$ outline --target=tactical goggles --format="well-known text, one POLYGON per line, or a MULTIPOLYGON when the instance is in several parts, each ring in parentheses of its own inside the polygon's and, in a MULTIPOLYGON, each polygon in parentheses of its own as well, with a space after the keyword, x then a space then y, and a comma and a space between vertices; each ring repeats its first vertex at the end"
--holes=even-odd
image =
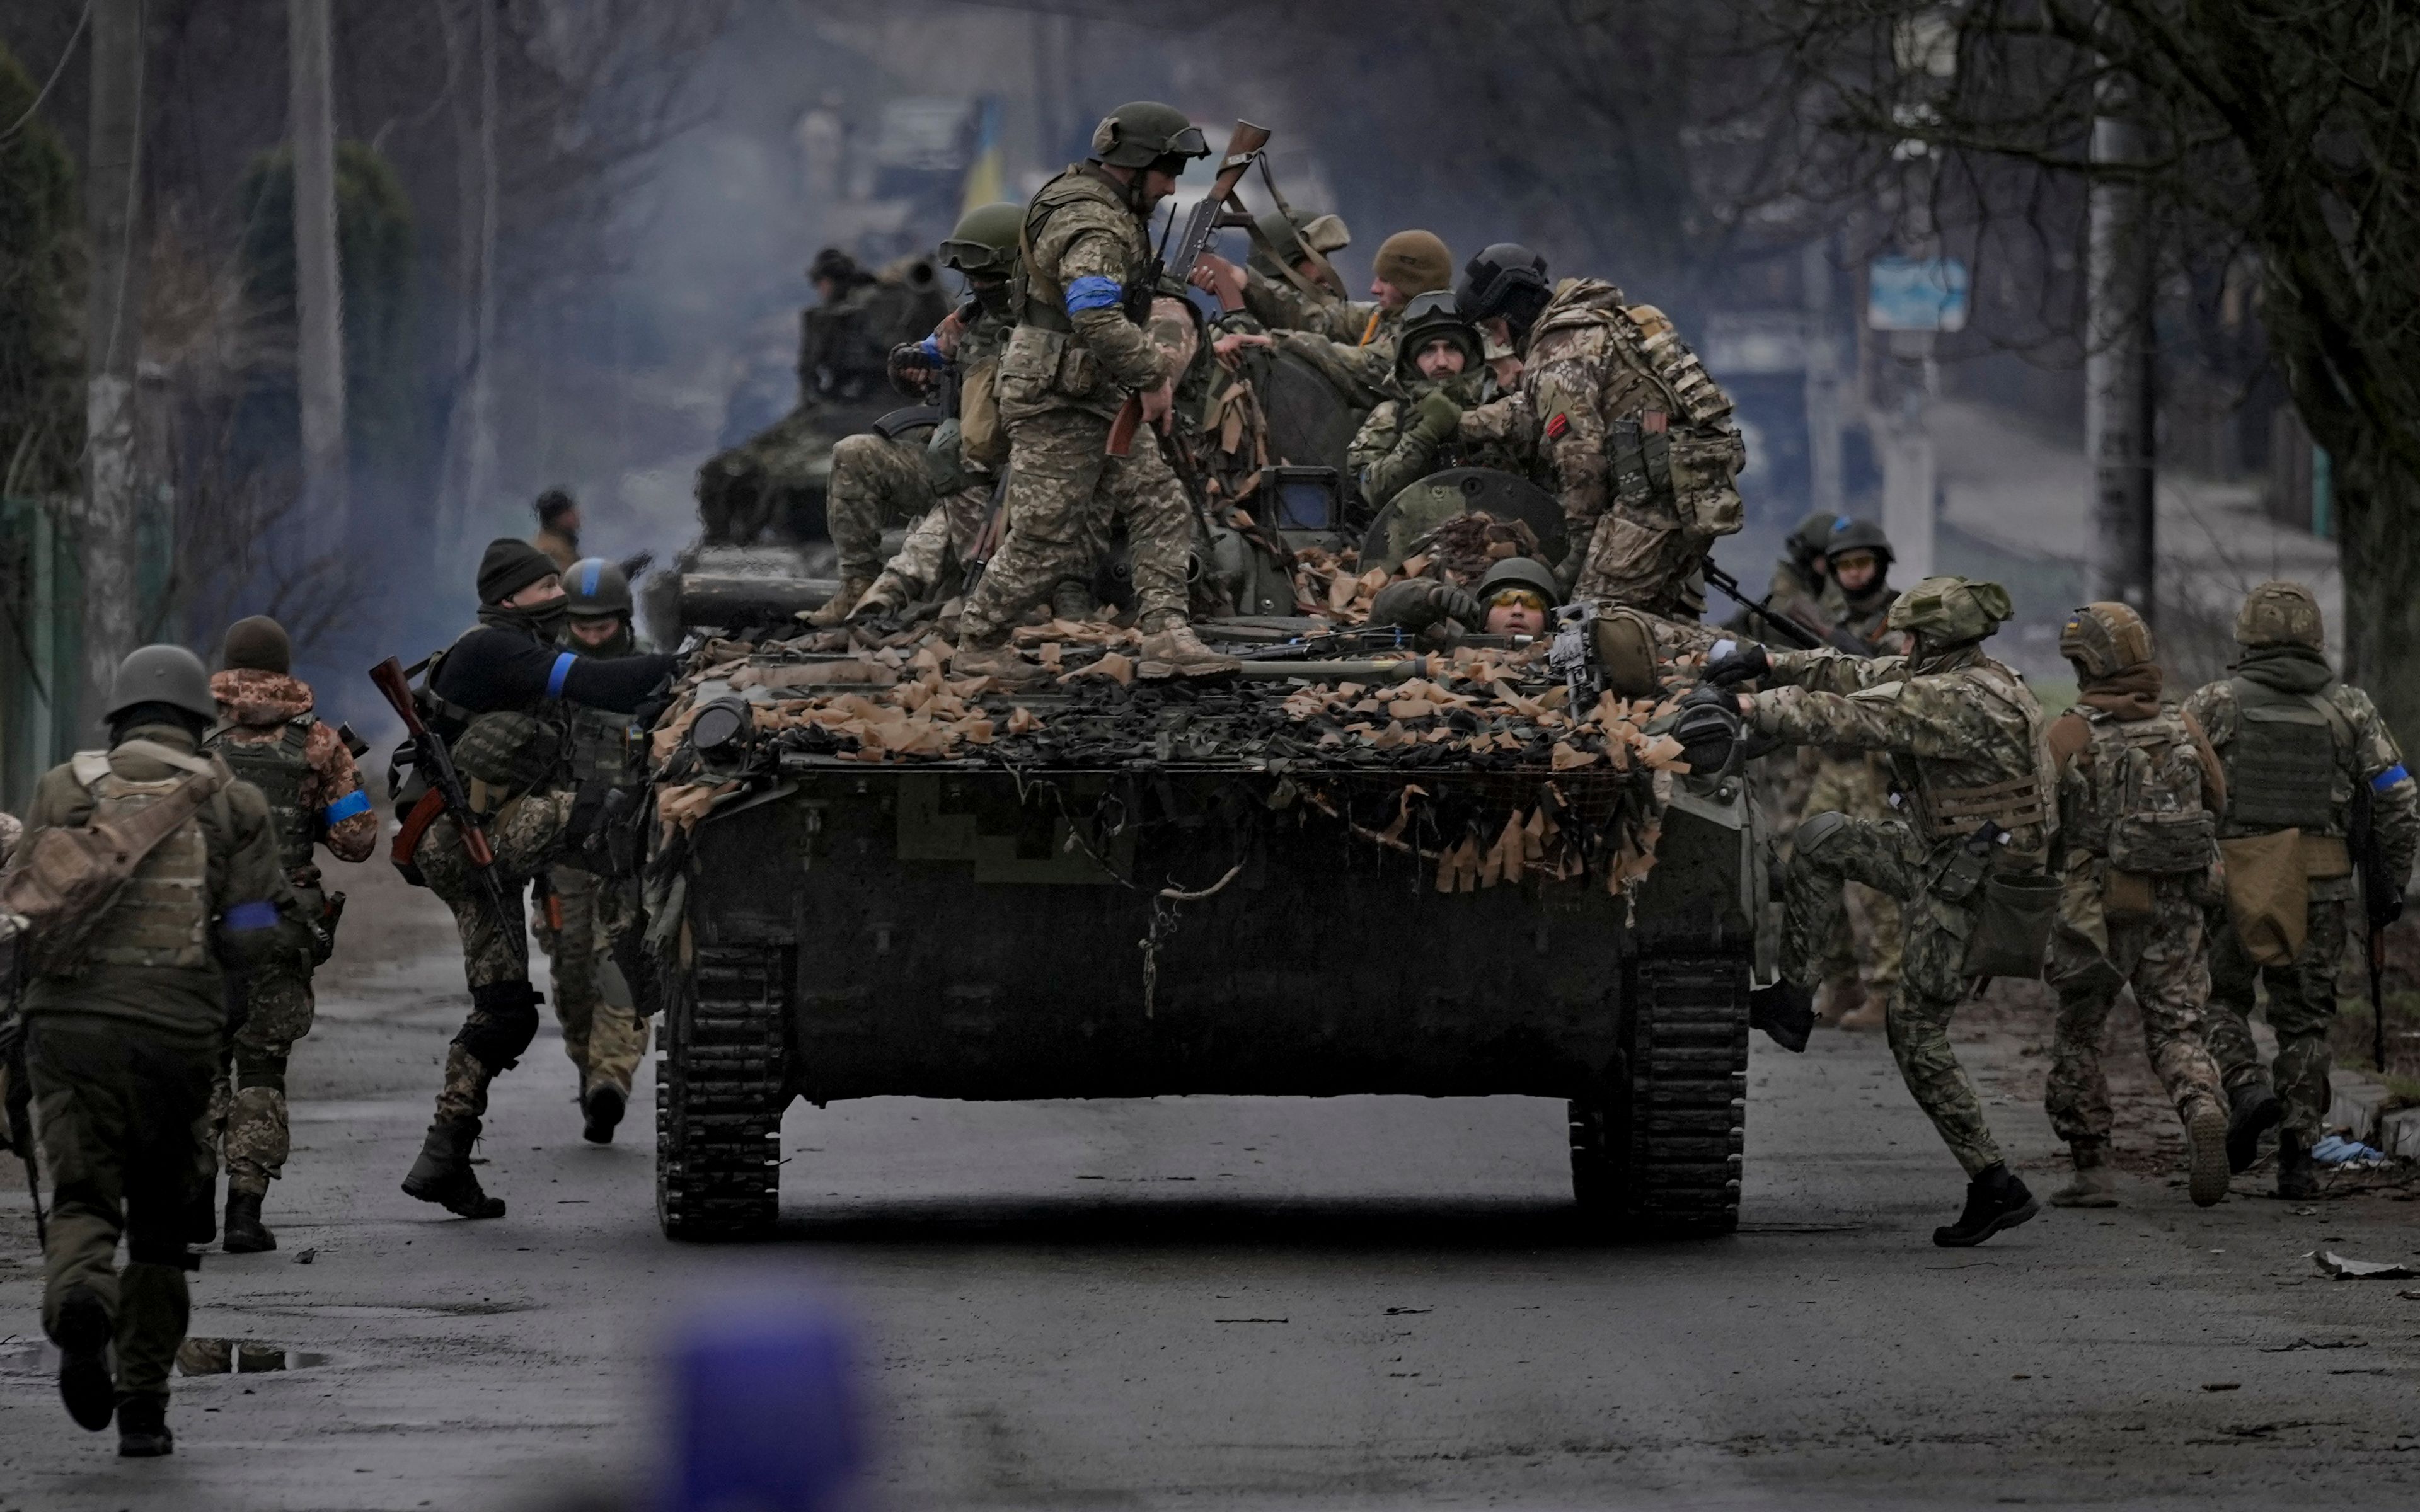
POLYGON ((965 273, 1005 273, 1015 261, 1016 254, 978 241, 953 239, 943 240, 939 247, 939 257, 942 265, 965 273))
POLYGON ((1517 587, 1507 587, 1490 595, 1486 602, 1486 608, 1515 607, 1544 614, 1550 607, 1545 597, 1536 590, 1517 587))
POLYGON ((1153 148, 1159 156, 1189 159, 1208 157, 1212 150, 1200 128, 1189 125, 1177 133, 1156 144, 1137 141, 1135 145, 1153 148))

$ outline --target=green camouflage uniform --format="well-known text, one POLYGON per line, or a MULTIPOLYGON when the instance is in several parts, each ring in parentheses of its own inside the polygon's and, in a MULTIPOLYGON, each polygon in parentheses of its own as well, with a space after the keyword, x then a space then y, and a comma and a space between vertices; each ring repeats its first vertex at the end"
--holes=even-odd
MULTIPOLYGON (((560 931, 543 926, 538 938, 550 956, 551 998, 566 1055, 580 1073, 580 1095, 608 1084, 628 1099, 635 1072, 648 1046, 649 1020, 639 1016, 618 970, 612 970, 613 943, 642 924, 638 879, 601 876, 582 867, 558 862, 547 873, 562 920, 560 931)), ((574 776, 580 780, 624 786, 634 779, 631 753, 645 737, 629 716, 576 706, 568 713, 574 776)), ((627 629, 618 645, 597 651, 566 637, 565 647, 585 656, 629 655, 627 629)))
MULTIPOLYGON (((231 778, 219 795, 147 856, 86 942, 77 974, 35 977, 23 991, 27 1064, 39 1149, 54 1191, 44 1259, 43 1324, 54 1335, 69 1293, 86 1289, 100 1300, 116 1328, 116 1383, 120 1394, 164 1395, 189 1315, 185 1225, 207 1165, 198 1137, 215 1077, 225 1016, 224 965, 256 970, 284 968, 307 948, 265 801, 255 788, 231 778), (122 1234, 129 1252, 122 1274, 114 1263, 122 1234)), ((144 802, 185 777, 185 771, 121 744, 105 755, 85 753, 43 777, 24 820, 28 845, 47 827, 84 825, 101 803, 144 802)), ((198 745, 183 728, 143 725, 126 733, 191 757, 198 745)))
POLYGON ((2204 952, 2202 908, 2216 855, 2200 829, 2202 862, 2194 872, 2137 872, 2150 913, 2111 917, 2107 906, 2114 835, 2130 822, 2189 825, 2225 805, 2217 773, 2204 769, 2191 731, 2171 702, 2142 717, 2140 708, 2080 707, 2062 716, 2049 737, 2059 766, 2057 869, 2064 884, 2044 975, 2060 1001, 2045 1101, 2056 1133, 2070 1143, 2110 1140, 2115 1126, 2100 1055, 2109 1011, 2124 988, 2133 986, 2150 1063, 2181 1119, 2200 1099, 2224 1106, 2218 1069, 2202 1039, 2202 1012, 2211 986, 2204 952))
POLYGON ((1438 471, 1464 466, 1492 468, 1528 478, 1538 465, 1534 427, 1511 421, 1511 411, 1488 409, 1502 397, 1484 365, 1443 379, 1419 379, 1404 385, 1404 396, 1385 399, 1367 417, 1348 448, 1347 464, 1370 509, 1381 508, 1407 485, 1438 471), (1464 410, 1451 437, 1435 441, 1406 421, 1406 413, 1430 393, 1442 392, 1464 410))
POLYGON ((1148 635, 1186 623, 1192 509, 1148 427, 1139 430, 1127 456, 1106 455, 1112 421, 1129 394, 1156 388, 1170 372, 1159 347, 1122 308, 1130 284, 1143 276, 1150 258, 1142 220, 1127 208, 1125 188, 1090 163, 1063 171, 1037 193, 1027 212, 1024 314, 1001 359, 997 392, 1013 449, 1004 541, 962 612, 960 644, 997 645, 1025 609, 1044 601, 1063 579, 1091 579, 1090 544, 1105 519, 1125 517, 1141 629, 1148 635))
POLYGON ((1864 660, 1829 650, 1774 654, 1775 678, 1788 684, 1755 695, 1752 724, 1790 744, 1852 747, 1890 755, 1899 790, 1912 798, 1912 820, 1841 819, 1802 823, 1787 872, 1782 969, 1792 981, 1809 990, 1818 984, 1825 944, 1840 932, 1841 880, 1857 881, 1900 901, 1907 932, 1902 988, 1887 1010, 1887 1037, 1907 1085, 1970 1177, 2002 1161, 1975 1091, 1949 1044, 1948 1025, 1967 988, 1962 960, 1980 909, 1981 887, 1944 886, 1974 821, 1935 823, 1926 817, 1941 802, 1976 789, 2004 788, 1997 814, 2011 837, 1993 860, 2005 872, 2040 872, 2051 820, 2040 764, 2043 717, 2035 697, 2019 677, 1971 643, 1919 659, 1893 656, 1864 660))
MULTIPOLYGON (((2371 788, 2375 834, 2392 877, 2407 878, 2420 844, 2420 793, 2405 769, 2401 753, 2366 692, 2335 680, 2321 652, 2283 644, 2246 651, 2236 677, 2209 684, 2188 699, 2184 710, 2199 723, 2226 769, 2230 801, 2221 836, 2249 836, 2294 826, 2309 837, 2347 835, 2354 782, 2371 788), (2327 784, 2278 780, 2242 770, 2242 709, 2248 701, 2290 716, 2299 705, 2322 717, 2333 754, 2327 784)), ((2336 1010, 2335 976, 2347 942, 2349 905, 2358 887, 2340 861, 2309 877, 2307 940, 2295 961, 2284 965, 2254 966, 2221 908, 2210 916, 2211 992, 2204 1030, 2229 1091, 2270 1079, 2284 1105, 2284 1130, 2308 1145, 2319 1138, 2331 1098, 2328 1028, 2336 1010), (2273 1068, 2265 1073, 2248 1026, 2257 981, 2267 987, 2267 1018, 2280 1046, 2273 1068)))
MULTIPOLYGON (((876 577, 870 597, 901 606, 936 596, 951 584, 966 552, 971 549, 988 521, 996 481, 995 469, 975 455, 954 426, 936 427, 918 455, 924 471, 915 486, 930 493, 930 501, 918 515, 900 548, 876 577)), ((968 383, 987 369, 994 373, 1015 323, 1009 316, 979 303, 960 336, 953 362, 968 383)))

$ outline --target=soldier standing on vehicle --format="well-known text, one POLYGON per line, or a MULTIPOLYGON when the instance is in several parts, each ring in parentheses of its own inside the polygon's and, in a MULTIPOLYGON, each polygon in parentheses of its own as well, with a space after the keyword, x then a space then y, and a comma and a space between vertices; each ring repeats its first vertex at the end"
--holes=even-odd
POLYGON ((828 499, 829 528, 840 557, 841 589, 808 623, 819 627, 838 625, 860 606, 892 564, 900 570, 868 612, 892 612, 939 582, 951 547, 961 553, 971 547, 985 523, 997 468, 1007 459, 1007 439, 1000 424, 996 393, 998 358, 1015 323, 1014 290, 1023 208, 1003 201, 968 211, 939 248, 939 261, 966 277, 971 296, 924 339, 893 348, 889 361, 894 384, 912 396, 927 397, 943 373, 954 370, 958 378, 955 409, 915 439, 873 431, 843 439, 834 448, 828 499), (883 562, 878 550, 883 529, 901 520, 915 523, 895 564, 883 562))
MULTIPOLYGON (((1895 898, 1852 882, 1843 885, 1850 928, 1832 937, 1823 959, 1823 986, 1818 995, 1818 1019, 1855 1032, 1885 1027, 1887 1002, 1899 986, 1903 965, 1900 914, 1895 898)), ((1894 553, 1885 533, 1871 521, 1817 515, 1812 520, 1830 521, 1814 559, 1825 565, 1817 597, 1802 603, 1813 628, 1845 630, 1875 656, 1904 651, 1903 640, 1887 629, 1887 614, 1898 594, 1887 582, 1894 553)), ((1815 771, 1799 812, 1840 811, 1858 819, 1882 820, 1891 816, 1886 759, 1871 750, 1838 748, 1814 751, 1815 771)))
POLYGON ((315 1011, 310 974, 332 949, 342 894, 330 898, 313 856, 319 842, 343 862, 358 863, 369 857, 378 838, 378 819, 345 740, 317 717, 312 688, 290 675, 291 641, 276 620, 257 615, 230 625, 224 641, 225 669, 209 678, 221 722, 205 743, 237 776, 259 791, 267 802, 282 864, 304 918, 321 931, 309 954, 251 973, 244 982, 242 1013, 232 1034, 234 1058, 223 1092, 224 1121, 220 1143, 228 1178, 224 1243, 229 1254, 273 1250, 275 1235, 262 1224, 261 1208, 271 1183, 281 1177, 291 1146, 284 1080, 292 1045, 311 1031, 315 1011))
POLYGON ((2060 648, 2078 676, 2078 703, 2051 724, 2047 739, 2058 776, 2059 829, 2053 865, 2064 885, 2045 976, 2060 998, 2046 1101, 2055 1128, 2070 1146, 2075 1175, 2050 1200, 2058 1206, 2106 1207, 2116 1204, 2111 1139, 2114 1124, 2100 1056, 2109 1008, 2130 984, 2141 1012, 2149 1058, 2187 1131, 2190 1198, 2204 1208, 2224 1199, 2228 1179, 2221 1081, 2199 1027, 2211 982, 2204 952, 2202 908, 2211 898, 2217 817, 2226 807, 2226 785, 2219 764, 2191 717, 2159 699, 2162 678, 2149 628, 2133 608, 2100 601, 2075 610, 2061 628, 2060 648))
POLYGON ((1848 747, 1887 753, 1910 819, 1869 820, 1833 811, 1802 820, 1786 874, 1782 978, 1760 1014, 1785 1026, 1805 1022, 1824 943, 1839 930, 1841 879, 1858 881, 1900 900, 1907 927, 1905 978, 1888 1011, 1887 1036, 1904 1080, 1970 1178, 1961 1218, 1933 1231, 1936 1245, 1969 1246, 2037 1214, 2037 1200, 2009 1169, 1948 1038, 1949 1021, 1970 987, 1969 940, 1982 930, 1994 880, 2042 875, 2055 819, 2051 777, 2043 768, 2043 712, 2021 677, 1986 655, 1981 644, 2011 613, 2010 600, 2000 585, 1939 576, 1917 583, 1890 609, 1887 626, 1911 638, 1909 654, 1864 659, 1829 649, 1773 654, 1756 646, 1727 653, 1707 669, 1709 687, 1688 697, 1728 704, 1720 687, 1754 677, 1779 685, 1736 702, 1755 730, 1789 744, 1848 747))
POLYGON ((225 972, 288 969, 310 944, 281 868, 277 838, 263 796, 199 747, 217 712, 207 671, 182 647, 157 645, 137 649, 119 667, 108 704, 109 749, 80 753, 41 779, 27 815, 23 844, 30 857, 46 829, 85 827, 98 817, 124 820, 155 803, 188 800, 192 781, 208 793, 193 814, 145 855, 61 969, 39 969, 24 990, 25 1052, 41 1159, 54 1186, 45 1253, 44 1330, 60 1350, 59 1391, 73 1420, 95 1432, 117 1419, 120 1455, 142 1458, 173 1452, 166 1418, 170 1373, 189 1316, 185 1220, 204 1169, 199 1139, 226 1020, 225 972), (115 1263, 121 1234, 128 1243, 123 1272, 115 1263))
MULTIPOLYGON (((539 928, 550 960, 554 1009, 566 1054, 576 1068, 584 1139, 609 1144, 627 1107, 636 1069, 646 1051, 650 1029, 615 964, 616 947, 643 926, 638 879, 603 874, 581 856, 557 861, 546 873, 554 903, 539 928)), ((576 563, 566 577, 567 623, 563 645, 583 658, 612 659, 637 656, 630 586, 619 566, 599 557, 576 563)), ((628 715, 576 704, 566 709, 573 781, 584 792, 630 785, 639 779, 634 764, 645 732, 628 715)))
POLYGON ((1005 541, 963 609, 954 667, 958 673, 1026 681, 1040 673, 1006 642, 1015 622, 1070 576, 1086 576, 1089 540, 1098 519, 1120 515, 1126 520, 1146 672, 1201 673, 1231 670, 1238 663, 1205 648, 1188 624, 1187 578, 1194 513, 1155 435, 1139 434, 1125 456, 1107 454, 1113 421, 1130 394, 1139 400, 1144 427, 1156 430, 1170 414, 1175 376, 1160 348, 1133 318, 1155 291, 1138 286, 1153 266, 1144 227, 1155 205, 1172 191, 1188 160, 1210 152, 1201 131, 1170 105, 1138 101, 1119 107, 1094 128, 1092 157, 1054 177, 1031 201, 1024 224, 1025 290, 1020 318, 1001 360, 997 386, 1013 449, 1005 541))
POLYGON ((2338 681, 2326 661, 2319 603, 2304 584, 2272 580, 2253 589, 2236 617, 2235 639, 2244 651, 2232 677, 2204 686, 2186 702, 2184 713, 2199 723, 2225 768, 2228 805, 2220 828, 2228 907, 2213 911, 2211 927, 2211 995, 2204 1030, 2232 1103, 2227 1140, 2231 1166, 2240 1172, 2254 1163, 2261 1133, 2280 1124, 2277 1191, 2289 1198, 2316 1196, 2320 1186, 2312 1155, 2331 1100, 2329 1026, 2335 1013, 2335 976, 2347 941, 2347 906, 2356 892, 2353 845, 2374 843, 2396 886, 2408 879, 2420 841, 2420 796, 2397 745, 2366 692, 2338 681), (2267 1017, 2280 1046, 2273 1069, 2262 1068, 2248 1024, 2257 981, 2267 987, 2267 1017), (2357 789, 2367 794, 2371 835, 2352 833, 2357 789))
POLYGON ((1457 291, 1463 312, 1486 329, 1495 321, 1523 361, 1519 402, 1534 419, 1540 450, 1552 471, 1572 542, 1562 570, 1580 596, 1660 615, 1690 617, 1703 599, 1691 581, 1713 541, 1742 529, 1743 504, 1733 482, 1746 458, 1730 397, 1713 381, 1665 315, 1651 305, 1626 305, 1618 286, 1585 277, 1548 285, 1544 258, 1515 243, 1486 247, 1466 266, 1457 291))
MULTIPOLYGON (((456 916, 473 1007, 449 1049, 434 1118, 402 1189, 466 1218, 502 1217, 505 1204, 485 1194, 470 1164, 492 1077, 515 1064, 537 1033, 539 995, 528 980, 522 888, 566 848, 586 846, 603 820, 607 787, 574 782, 566 759, 570 704, 626 715, 635 712, 679 663, 674 656, 641 654, 611 658, 583 656, 557 646, 569 605, 553 563, 525 543, 505 537, 489 543, 478 572, 479 623, 439 656, 427 673, 428 726, 447 742, 490 844, 506 902, 503 919, 484 895, 459 827, 449 815, 429 822, 410 852, 397 845, 397 864, 413 865, 456 916)), ((417 804, 426 787, 417 774, 397 795, 400 804, 417 804)))
POLYGON ((1407 485, 1435 471, 1464 465, 1493 468, 1528 477, 1537 462, 1527 426, 1504 435, 1464 435, 1464 416, 1504 396, 1481 358, 1481 337, 1475 325, 1462 315, 1450 291, 1437 290, 1414 297, 1403 316, 1392 378, 1402 397, 1387 399, 1369 414, 1347 452, 1348 467, 1359 482, 1364 501, 1373 510, 1382 507, 1407 485))
POLYGON ((569 493, 558 486, 542 492, 533 506, 539 522, 539 531, 531 543, 554 562, 559 568, 566 567, 580 556, 579 538, 582 523, 578 505, 569 493))

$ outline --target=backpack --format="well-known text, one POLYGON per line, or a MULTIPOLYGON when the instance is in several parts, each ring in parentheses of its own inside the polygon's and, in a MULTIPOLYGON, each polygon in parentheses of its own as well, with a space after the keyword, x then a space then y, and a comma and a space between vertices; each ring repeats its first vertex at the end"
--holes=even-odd
MULTIPOLYGON (((165 789, 102 797, 85 825, 46 827, 15 856, 0 879, 0 915, 18 936, 31 970, 39 975, 70 975, 83 965, 84 949, 101 921, 127 892, 147 857, 163 843, 184 829, 230 779, 223 765, 142 739, 118 748, 151 757, 189 774, 172 784, 137 784, 138 789, 165 789)), ((104 753, 85 752, 75 758, 76 776, 89 791, 109 776, 104 753)))

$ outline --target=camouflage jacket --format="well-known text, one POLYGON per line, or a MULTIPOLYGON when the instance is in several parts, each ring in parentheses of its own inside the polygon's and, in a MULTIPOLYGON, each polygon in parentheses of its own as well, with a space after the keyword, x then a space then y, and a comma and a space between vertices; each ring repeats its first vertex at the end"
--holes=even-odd
POLYGON ((1392 325, 1375 302, 1350 301, 1333 294, 1309 294, 1282 278, 1272 277, 1256 267, 1247 267, 1243 298, 1246 310, 1271 331, 1301 332, 1346 346, 1367 345, 1381 325, 1392 325))
POLYGON ((1435 471, 1461 466, 1490 467, 1528 478, 1536 466, 1535 429, 1502 409, 1493 408, 1508 396, 1498 394, 1492 376, 1483 369, 1443 381, 1424 380, 1409 385, 1406 397, 1383 400, 1368 416, 1347 450, 1348 469, 1371 508, 1381 507, 1407 484, 1435 471), (1435 443, 1407 431, 1404 412, 1425 394, 1441 389, 1464 409, 1453 438, 1435 443))
POLYGON ((1151 256, 1143 222, 1126 205, 1124 189, 1091 163, 1078 163, 1049 180, 1030 202, 1024 228, 1025 313, 1001 362, 1000 383, 1003 407, 1029 409, 1067 403, 1113 414, 1127 393, 1152 390, 1171 374, 1159 348, 1127 315, 1125 303, 1128 288, 1145 273, 1151 256))
MULTIPOLYGON (((318 817, 318 840, 341 860, 356 863, 368 859, 378 839, 379 819, 365 793, 365 785, 350 751, 326 722, 313 719, 302 753, 307 771, 301 800, 305 811, 318 817)), ((288 722, 314 710, 314 697, 308 686, 287 674, 250 669, 232 669, 211 675, 211 691, 226 726, 225 738, 239 742, 271 742, 283 739, 288 722)))
POLYGON ((1894 789, 1913 800, 1916 831, 1937 850, 1956 844, 1975 825, 1942 812, 1977 804, 2009 830, 2011 856, 2041 857, 2056 826, 2055 776, 2050 766, 2043 712, 2030 689, 2017 674, 1970 644, 1916 664, 1906 656, 1854 657, 1830 649, 1773 653, 1775 687, 1753 696, 1752 727, 1790 744, 1854 748, 1890 756, 1894 789), (1990 800, 1972 797, 1985 790, 2001 790, 1990 800))
POLYGON ((1254 388, 1240 363, 1219 358, 1188 301, 1163 294, 1154 301, 1149 335, 1177 374, 1172 407, 1177 422, 1174 434, 1206 495, 1205 503, 1235 502, 1249 496, 1257 486, 1259 470, 1270 462, 1266 417, 1254 388))
MULTIPOLYGON (((2313 652, 2304 654, 2309 690, 2339 715, 2335 779, 2329 796, 2336 834, 2347 833, 2354 782, 2366 784, 2371 793, 2373 827, 2390 875, 2408 879, 2416 856, 2420 856, 2420 789, 2407 771, 2398 747, 2366 692, 2328 676, 2322 656, 2313 652)), ((2184 713, 2197 721, 2222 762, 2230 768, 2241 725, 2238 692, 2231 678, 2205 686, 2185 701, 2184 713)), ((2241 829, 2235 811, 2230 810, 2228 829, 2241 829)), ((2246 657, 2246 668, 2256 665, 2257 655, 2246 657)), ((2321 892, 2315 878, 2315 896, 2321 892)))

